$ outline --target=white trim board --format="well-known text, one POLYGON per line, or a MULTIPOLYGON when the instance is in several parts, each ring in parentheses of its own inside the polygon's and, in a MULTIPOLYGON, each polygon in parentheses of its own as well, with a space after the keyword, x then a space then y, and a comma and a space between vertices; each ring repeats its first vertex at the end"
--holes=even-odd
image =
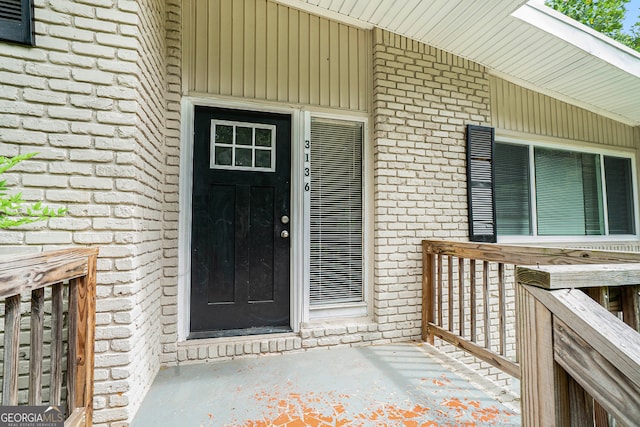
POLYGON ((292 118, 291 141, 291 257, 290 261, 291 309, 290 315, 293 332, 299 332, 301 323, 318 318, 347 318, 372 316, 373 310, 373 203, 373 150, 371 146, 371 132, 368 115, 360 113, 347 114, 341 113, 327 113, 325 109, 309 111, 300 107, 288 106, 284 107, 271 104, 211 97, 192 97, 184 96, 182 100, 182 110, 179 187, 180 195, 178 254, 179 259, 178 280, 178 342, 186 341, 189 333, 190 303, 189 299, 191 275, 191 212, 193 152, 194 131, 193 124, 195 106, 202 106, 290 114, 292 118), (309 253, 308 249, 309 235, 309 205, 308 194, 304 190, 304 142, 309 136, 311 116, 318 117, 363 122, 363 200, 364 256, 364 303, 341 307, 327 306, 311 310, 309 306, 309 253), (310 315, 314 310, 317 316, 310 315))
POLYGON ((186 341, 190 330, 190 316, 191 248, 192 204, 193 174, 194 110, 196 106, 205 106, 232 109, 237 109, 289 114, 292 118, 291 141, 292 170, 291 175, 291 236, 290 283, 291 291, 290 314, 291 328, 298 333, 302 314, 302 279, 301 257, 303 244, 302 231, 302 222, 299 180, 295 178, 302 175, 301 162, 295 160, 302 158, 301 150, 296 142, 300 140, 301 124, 301 113, 299 109, 287 108, 243 102, 236 102, 212 98, 190 97, 185 96, 182 100, 181 142, 180 146, 179 199, 178 275, 178 341, 186 341))

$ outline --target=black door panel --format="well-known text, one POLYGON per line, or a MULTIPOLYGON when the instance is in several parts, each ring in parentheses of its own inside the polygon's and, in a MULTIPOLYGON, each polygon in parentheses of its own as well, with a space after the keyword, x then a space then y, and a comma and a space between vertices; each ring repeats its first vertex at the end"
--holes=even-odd
MULTIPOLYGON (((283 224, 279 219, 284 215, 289 216, 290 194, 290 138, 291 118, 287 115, 220 109, 205 107, 195 107, 192 215, 191 313, 190 338, 287 330, 290 326, 289 239, 280 235, 285 230, 289 232, 289 224, 283 224), (210 167, 212 119, 217 126, 236 130, 233 138, 226 134, 216 138, 233 144, 250 144, 251 124, 275 125, 275 171, 266 171, 245 166, 251 161, 250 145, 234 145, 232 149, 225 146, 219 160, 223 168, 210 167), (236 162, 245 170, 234 168, 232 158, 237 158, 236 162)), ((264 166, 273 155, 264 149, 264 134, 266 130, 253 131, 263 139, 254 138, 254 163, 264 166)))

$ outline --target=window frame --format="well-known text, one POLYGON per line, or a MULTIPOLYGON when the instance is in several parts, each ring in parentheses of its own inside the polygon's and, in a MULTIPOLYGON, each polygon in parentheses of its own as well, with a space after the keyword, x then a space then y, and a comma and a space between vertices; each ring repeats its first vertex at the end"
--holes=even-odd
POLYGON ((497 243, 527 243, 562 242, 573 243, 607 241, 637 241, 639 237, 639 230, 640 220, 638 200, 638 180, 635 150, 621 147, 597 147, 592 144, 582 144, 578 142, 568 143, 543 141, 534 139, 523 139, 500 135, 496 131, 495 144, 503 143, 528 147, 529 167, 529 188, 530 218, 532 235, 503 235, 497 234, 497 243), (605 227, 605 232, 609 234, 608 215, 608 210, 604 169, 604 156, 623 158, 630 160, 631 168, 632 192, 634 212, 634 234, 611 234, 578 236, 574 235, 538 235, 535 171, 535 162, 534 151, 535 147, 549 149, 599 155, 600 159, 601 177, 601 183, 603 194, 603 208, 605 227))
POLYGON ((304 252, 304 312, 306 321, 323 320, 334 318, 366 318, 371 315, 373 298, 371 282, 373 275, 372 254, 373 231, 373 210, 370 205, 373 199, 372 176, 373 167, 372 152, 370 145, 370 132, 368 116, 355 114, 335 114, 317 111, 305 111, 303 119, 304 136, 303 141, 303 159, 302 170, 309 165, 305 162, 306 154, 311 152, 304 147, 304 142, 311 140, 311 122, 312 118, 362 123, 363 134, 361 159, 362 165, 362 227, 363 239, 362 248, 363 266, 362 301, 356 302, 318 304, 312 305, 310 301, 310 288, 311 284, 310 271, 311 266, 310 245, 311 240, 310 227, 311 214, 310 191, 305 191, 304 186, 309 181, 305 180, 303 185, 304 223, 304 233, 305 239, 304 252))
POLYGON ((276 126, 259 123, 223 120, 211 120, 210 153, 210 169, 232 170, 237 171, 260 172, 268 172, 273 173, 276 169, 276 126), (216 134, 214 130, 218 126, 229 126, 233 128, 232 143, 220 143, 215 139, 216 134), (223 147, 232 149, 232 157, 231 164, 227 165, 216 164, 216 147, 223 147), (240 166, 235 164, 235 160, 237 152, 237 149, 251 150, 252 156, 252 166, 240 166), (263 146, 258 146, 255 142, 256 138, 255 133, 257 129, 269 130, 271 133, 271 144, 268 149, 263 146), (252 145, 246 145, 239 144, 236 140, 237 134, 236 129, 239 127, 252 129, 252 145), (269 152, 271 157, 269 167, 264 167, 256 166, 256 152, 260 151, 269 152))

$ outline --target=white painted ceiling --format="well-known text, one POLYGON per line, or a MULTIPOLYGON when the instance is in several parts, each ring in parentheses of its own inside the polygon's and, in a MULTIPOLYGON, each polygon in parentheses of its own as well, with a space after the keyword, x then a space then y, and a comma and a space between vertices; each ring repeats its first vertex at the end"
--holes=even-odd
POLYGON ((640 54, 613 41, 541 4, 541 0, 524 1, 520 0, 275 0, 281 3, 364 27, 378 27, 439 48, 486 66, 491 73, 516 83, 634 126, 640 126, 640 54))

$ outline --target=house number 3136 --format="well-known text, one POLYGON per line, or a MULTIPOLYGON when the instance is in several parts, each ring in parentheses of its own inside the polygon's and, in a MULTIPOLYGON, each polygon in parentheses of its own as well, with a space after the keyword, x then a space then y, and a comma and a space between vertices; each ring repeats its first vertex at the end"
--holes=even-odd
POLYGON ((310 189, 310 140, 304 140, 304 191, 309 193, 310 189))

